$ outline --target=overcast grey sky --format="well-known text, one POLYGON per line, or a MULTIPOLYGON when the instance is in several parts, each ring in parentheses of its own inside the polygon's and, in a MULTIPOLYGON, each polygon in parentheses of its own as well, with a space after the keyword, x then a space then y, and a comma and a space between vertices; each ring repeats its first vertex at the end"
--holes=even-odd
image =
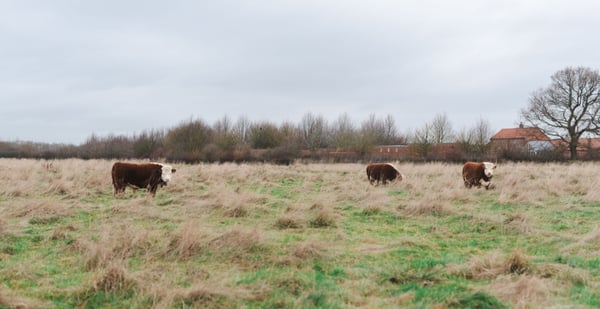
POLYGON ((210 124, 226 115, 234 121, 244 115, 251 121, 298 122, 306 112, 324 116, 330 123, 346 112, 357 125, 373 113, 378 117, 393 116, 401 133, 420 127, 444 112, 456 130, 472 126, 481 118, 490 122, 493 131, 518 124, 520 109, 526 107, 531 92, 550 84, 552 74, 568 66, 600 69, 600 1, 493 0, 425 1, 284 0, 154 1, 52 1, 2 0, 0 4, 0 140, 80 144, 91 135, 132 134, 146 130, 171 128, 187 120, 200 118, 210 124))

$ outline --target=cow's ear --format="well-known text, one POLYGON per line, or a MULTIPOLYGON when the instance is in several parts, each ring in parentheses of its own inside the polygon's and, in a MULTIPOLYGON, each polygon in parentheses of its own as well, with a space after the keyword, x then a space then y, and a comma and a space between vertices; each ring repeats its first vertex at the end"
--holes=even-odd
POLYGON ((172 169, 171 172, 174 173, 176 172, 176 169, 172 169))

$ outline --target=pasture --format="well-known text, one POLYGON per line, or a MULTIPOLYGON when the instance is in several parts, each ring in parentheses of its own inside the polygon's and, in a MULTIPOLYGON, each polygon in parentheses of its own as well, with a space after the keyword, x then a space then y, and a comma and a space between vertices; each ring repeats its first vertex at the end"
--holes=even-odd
POLYGON ((127 190, 123 196, 113 197, 110 172, 113 161, 81 160, 38 161, 0 158, 0 308, 127 308, 431 308, 458 308, 484 306, 491 308, 600 307, 600 163, 556 164, 512 163, 498 164, 490 190, 464 188, 460 164, 395 164, 407 178, 400 182, 371 187, 365 173, 365 164, 317 164, 282 166, 255 164, 172 164, 177 170, 168 186, 159 188, 154 199, 144 190, 127 190))

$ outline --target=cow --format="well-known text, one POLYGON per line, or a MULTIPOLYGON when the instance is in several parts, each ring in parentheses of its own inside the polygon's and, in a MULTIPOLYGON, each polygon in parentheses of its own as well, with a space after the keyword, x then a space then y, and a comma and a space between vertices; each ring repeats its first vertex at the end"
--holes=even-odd
POLYGON ((396 179, 402 180, 404 177, 398 169, 393 165, 389 163, 372 163, 367 165, 366 171, 369 182, 373 185, 376 181, 377 185, 378 185, 380 181, 385 185, 388 181, 392 181, 396 179))
POLYGON ((465 187, 468 188, 475 186, 479 189, 483 185, 485 186, 486 190, 490 188, 491 182, 496 166, 494 163, 488 162, 466 162, 463 167, 462 172, 463 179, 465 187))
POLYGON ((121 192, 125 192, 125 188, 129 186, 133 188, 146 188, 150 194, 154 197, 159 184, 162 187, 167 185, 167 183, 171 180, 172 176, 176 171, 172 166, 160 163, 137 163, 117 162, 113 164, 111 173, 114 190, 114 196, 121 192))

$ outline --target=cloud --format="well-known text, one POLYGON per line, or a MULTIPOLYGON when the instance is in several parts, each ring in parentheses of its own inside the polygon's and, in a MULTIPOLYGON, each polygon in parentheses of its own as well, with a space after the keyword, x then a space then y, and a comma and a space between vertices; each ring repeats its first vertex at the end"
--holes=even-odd
POLYGON ((600 67, 596 52, 600 43, 593 39, 593 32, 599 25, 600 4, 590 1, 404 1, 226 1, 126 1, 79 2, 65 1, 10 1, 0 3, 0 56, 3 60, 0 75, 0 140, 18 139, 39 141, 80 143, 93 133, 125 134, 173 126, 190 117, 198 117, 212 122, 226 114, 234 118, 245 115, 251 120, 299 121, 306 112, 321 114, 332 121, 345 112, 358 123, 371 114, 394 116, 401 131, 417 127, 444 111, 457 126, 475 123, 482 116, 498 129, 518 123, 518 110, 525 106, 532 91, 549 83, 549 76, 567 66, 600 67))

